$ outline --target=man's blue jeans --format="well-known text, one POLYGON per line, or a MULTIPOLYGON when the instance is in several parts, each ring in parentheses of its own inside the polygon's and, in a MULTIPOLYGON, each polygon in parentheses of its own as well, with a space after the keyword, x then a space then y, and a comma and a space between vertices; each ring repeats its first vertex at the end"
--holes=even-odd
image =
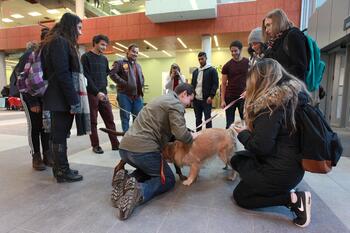
POLYGON ((161 156, 160 152, 137 153, 124 150, 120 148, 119 152, 122 160, 136 168, 136 170, 130 176, 136 176, 142 174, 148 178, 142 181, 144 182, 139 181, 140 187, 142 191, 143 197, 143 203, 147 202, 155 196, 165 192, 169 190, 174 187, 175 183, 175 177, 172 171, 167 163, 163 160, 164 165, 163 167, 165 178, 165 184, 161 183, 160 171, 161 167, 161 156))
MULTIPOLYGON (((139 96, 135 99, 130 98, 127 94, 118 93, 117 98, 118 103, 121 108, 135 115, 139 115, 138 114, 141 110, 143 106, 143 98, 139 96)), ((120 116, 122 125, 122 129, 125 133, 129 128, 130 114, 120 109, 120 116)), ((135 117, 133 117, 133 120, 135 120, 135 117)))

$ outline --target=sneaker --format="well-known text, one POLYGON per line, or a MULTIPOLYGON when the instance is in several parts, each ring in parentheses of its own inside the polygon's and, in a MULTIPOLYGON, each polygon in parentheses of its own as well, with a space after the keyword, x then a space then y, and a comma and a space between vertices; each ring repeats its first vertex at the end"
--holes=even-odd
POLYGON ((130 216, 134 209, 142 200, 142 196, 140 188, 138 187, 138 183, 134 177, 130 177, 127 181, 124 187, 125 194, 121 197, 119 201, 117 206, 118 210, 117 215, 120 220, 126 220, 130 216))
POLYGON ((293 221, 295 225, 299 226, 300 227, 304 227, 308 226, 311 220, 311 193, 309 192, 294 192, 297 196, 297 202, 291 204, 291 210, 295 213, 296 217, 293 221))
POLYGON ((92 148, 92 151, 97 154, 103 154, 104 152, 100 146, 96 146, 92 148))
POLYGON ((111 197, 111 201, 112 201, 114 207, 117 207, 118 202, 120 198, 124 195, 124 188, 126 181, 128 177, 127 172, 126 170, 122 169, 123 170, 119 170, 114 176, 112 182, 113 189, 111 197))

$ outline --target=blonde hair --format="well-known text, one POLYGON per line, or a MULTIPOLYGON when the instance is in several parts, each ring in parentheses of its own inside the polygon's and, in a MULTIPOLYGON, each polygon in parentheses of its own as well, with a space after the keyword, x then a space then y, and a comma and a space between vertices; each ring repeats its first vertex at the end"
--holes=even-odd
POLYGON ((276 35, 277 33, 282 32, 288 29, 293 25, 288 18, 287 14, 281 9, 274 9, 268 13, 262 22, 262 32, 265 42, 269 40, 271 38, 267 35, 266 31, 265 22, 266 18, 272 19, 272 33, 276 35))
POLYGON ((287 72, 275 59, 266 58, 259 61, 250 69, 246 83, 245 109, 244 116, 248 129, 252 130, 254 120, 260 115, 266 113, 272 114, 277 109, 281 107, 284 111, 285 122, 287 123, 286 109, 288 108, 291 113, 290 122, 294 131, 296 128, 295 123, 294 112, 298 103, 298 96, 299 92, 303 92, 308 93, 304 84, 298 79, 287 72))

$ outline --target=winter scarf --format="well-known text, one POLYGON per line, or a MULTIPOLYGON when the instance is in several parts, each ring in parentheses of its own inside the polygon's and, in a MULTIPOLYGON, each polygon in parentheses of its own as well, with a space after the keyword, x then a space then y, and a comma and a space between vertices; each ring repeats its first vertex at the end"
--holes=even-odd
POLYGON ((72 72, 73 81, 75 89, 79 96, 80 100, 80 110, 75 114, 75 118, 77 129, 77 134, 78 136, 82 135, 89 134, 91 133, 91 129, 90 112, 87 91, 86 86, 87 88, 87 80, 85 76, 83 74, 83 69, 81 63, 80 64, 80 72, 72 72))

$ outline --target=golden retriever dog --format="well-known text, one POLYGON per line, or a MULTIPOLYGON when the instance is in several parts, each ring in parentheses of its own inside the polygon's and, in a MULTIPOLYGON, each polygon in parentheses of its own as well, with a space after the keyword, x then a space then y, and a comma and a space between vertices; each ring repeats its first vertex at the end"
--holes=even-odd
MULTIPOLYGON (((172 143, 169 143, 163 151, 163 156, 165 160, 174 162, 178 166, 190 166, 190 172, 188 178, 182 183, 188 186, 192 184, 196 179, 203 162, 211 158, 216 155, 227 165, 236 148, 235 134, 232 128, 227 129, 211 128, 202 130, 192 144, 186 144, 180 141, 176 141, 172 143)), ((235 176, 229 179, 234 180, 235 176)))
MULTIPOLYGON (((236 148, 235 131, 230 127, 229 129, 211 128, 202 130, 192 144, 186 144, 180 141, 170 142, 163 148, 162 153, 163 159, 175 165, 176 172, 185 185, 190 186, 196 179, 200 169, 204 162, 209 159, 214 157, 216 155, 223 161, 225 165, 229 165, 229 160, 232 156, 236 148), (190 166, 190 172, 188 178, 182 174, 180 167, 185 166, 190 166)), ((114 170, 112 186, 114 182, 115 175, 119 170, 123 169, 126 163, 121 160, 117 165, 114 170)), ((117 136, 123 136, 124 132, 118 132, 103 128, 99 129, 105 132, 117 136)), ((236 172, 234 172, 227 178, 233 181, 236 177, 236 172)))

